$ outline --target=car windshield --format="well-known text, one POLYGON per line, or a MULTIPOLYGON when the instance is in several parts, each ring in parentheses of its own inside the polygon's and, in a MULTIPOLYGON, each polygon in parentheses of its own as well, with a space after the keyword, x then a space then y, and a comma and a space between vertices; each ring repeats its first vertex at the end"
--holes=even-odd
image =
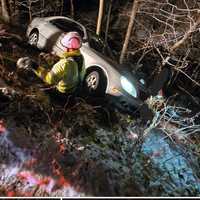
POLYGON ((89 32, 88 37, 89 35, 89 41, 90 47, 96 50, 97 51, 102 53, 102 51, 104 47, 105 44, 104 44, 102 40, 99 40, 101 39, 97 36, 89 32))
POLYGON ((109 63, 113 61, 113 59, 114 61, 116 56, 113 53, 109 45, 105 43, 103 39, 96 35, 90 32, 88 32, 89 43, 91 48, 98 52, 99 52, 105 56, 108 57, 109 63))
POLYGON ((69 20, 63 19, 56 19, 52 20, 49 22, 58 28, 64 31, 65 32, 75 31, 79 33, 82 38, 84 37, 84 32, 81 26, 74 22, 69 20))

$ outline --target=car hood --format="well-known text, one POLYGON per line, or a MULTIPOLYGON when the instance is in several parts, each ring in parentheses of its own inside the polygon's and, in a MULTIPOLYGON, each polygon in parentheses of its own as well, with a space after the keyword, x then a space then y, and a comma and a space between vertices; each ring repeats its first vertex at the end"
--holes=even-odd
POLYGON ((107 57, 93 49, 88 45, 83 45, 81 48, 81 52, 83 55, 85 59, 85 63, 91 66, 92 64, 95 65, 105 68, 105 70, 109 70, 113 71, 112 70, 117 72, 118 73, 119 73, 117 67, 118 64, 116 62, 112 61, 107 57))

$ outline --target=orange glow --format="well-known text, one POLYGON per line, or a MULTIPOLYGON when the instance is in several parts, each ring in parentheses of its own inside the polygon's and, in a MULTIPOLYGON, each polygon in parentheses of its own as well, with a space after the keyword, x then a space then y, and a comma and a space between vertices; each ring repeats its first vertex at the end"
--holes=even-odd
POLYGON ((23 171, 25 172, 20 172, 18 175, 18 176, 21 180, 25 180, 30 184, 35 185, 39 185, 40 180, 39 182, 38 178, 35 177, 34 174, 30 173, 32 172, 23 171))
POLYGON ((64 153, 65 149, 65 145, 64 144, 60 144, 59 147, 59 151, 60 153, 64 153))
POLYGON ((9 197, 14 197, 15 196, 15 192, 13 191, 7 191, 7 192, 6 196, 9 197))
POLYGON ((24 192, 26 193, 22 193, 16 196, 22 196, 29 197, 33 196, 33 193, 31 192, 24 192))
POLYGON ((61 168, 58 163, 54 158, 52 162, 53 168, 53 173, 58 176, 61 174, 60 170, 61 168))
POLYGON ((53 172, 57 177, 58 175, 58 180, 57 182, 58 186, 62 186, 69 187, 70 185, 69 181, 65 178, 61 170, 61 168, 57 161, 56 161, 54 158, 52 162, 53 168, 53 172))
POLYGON ((50 177, 46 177, 44 178, 39 181, 39 185, 48 185, 50 182, 50 177))
POLYGON ((62 141, 63 137, 62 137, 61 133, 57 132, 59 133, 57 133, 54 135, 52 137, 57 145, 58 145, 59 149, 60 154, 61 153, 64 153, 65 149, 65 146, 63 142, 62 141))
POLYGON ((62 186, 69 187, 70 185, 71 184, 67 181, 63 175, 62 174, 58 180, 58 186, 62 186))
POLYGON ((6 128, 5 128, 3 120, 0 120, 0 134, 4 133, 6 130, 6 128))

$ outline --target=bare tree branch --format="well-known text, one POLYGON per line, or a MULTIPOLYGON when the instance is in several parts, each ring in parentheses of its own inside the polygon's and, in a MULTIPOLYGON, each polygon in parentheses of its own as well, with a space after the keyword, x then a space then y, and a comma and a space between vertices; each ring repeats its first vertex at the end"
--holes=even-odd
POLYGON ((191 26, 189 30, 185 33, 184 37, 176 43, 170 48, 170 52, 172 53, 173 52, 177 49, 183 44, 187 41, 192 34, 192 33, 196 31, 200 23, 200 15, 197 20, 195 21, 197 22, 194 22, 193 26, 191 26))
POLYGON ((124 62, 124 58, 127 50, 129 41, 131 34, 131 33, 135 19, 137 11, 138 10, 140 1, 138 0, 134 0, 131 14, 130 18, 129 23, 126 34, 125 39, 122 50, 120 57, 120 61, 118 62, 122 63, 124 62))

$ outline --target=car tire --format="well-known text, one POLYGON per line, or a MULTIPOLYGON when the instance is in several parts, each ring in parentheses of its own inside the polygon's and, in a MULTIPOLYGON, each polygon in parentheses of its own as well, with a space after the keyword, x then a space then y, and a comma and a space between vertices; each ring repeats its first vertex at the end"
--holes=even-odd
POLYGON ((35 30, 31 32, 28 39, 29 44, 33 46, 37 47, 39 38, 39 32, 36 30, 35 30))
POLYGON ((107 84, 107 80, 105 75, 101 69, 92 69, 94 70, 90 70, 86 75, 84 83, 85 88, 87 93, 91 96, 97 96, 101 97, 105 95, 105 92, 107 84))

